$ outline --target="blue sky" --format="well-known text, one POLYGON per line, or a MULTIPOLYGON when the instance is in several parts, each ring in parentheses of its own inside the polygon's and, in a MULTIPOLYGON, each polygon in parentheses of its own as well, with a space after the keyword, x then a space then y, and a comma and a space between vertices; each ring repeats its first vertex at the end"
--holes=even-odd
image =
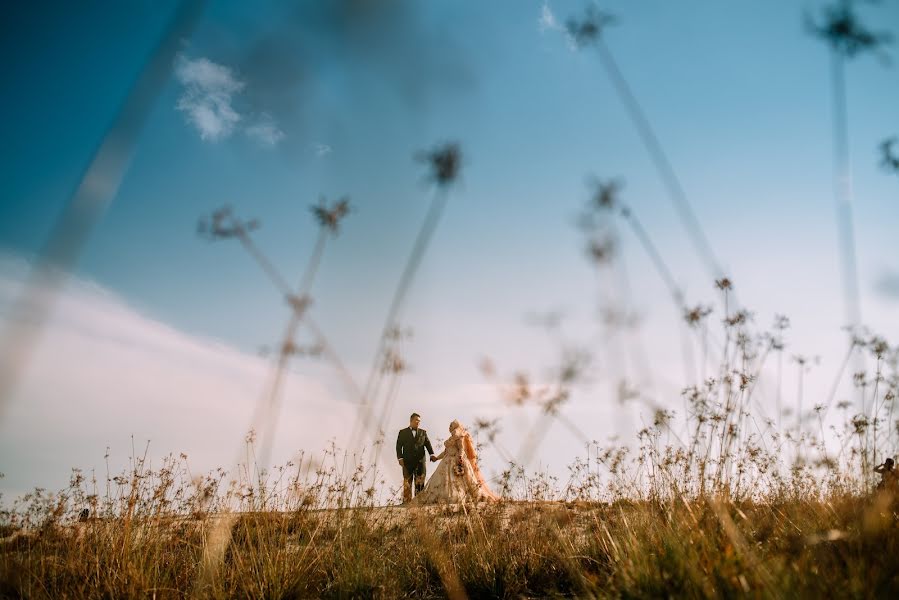
MULTIPOLYGON (((486 354, 505 367, 538 369, 554 356, 554 347, 524 321, 528 311, 565 310, 567 333, 586 339, 593 335, 596 298, 614 286, 588 265, 575 221, 589 195, 587 175, 623 178, 623 198, 640 217, 693 303, 715 301, 713 283, 698 261, 643 147, 592 49, 573 52, 561 31, 540 22, 546 8, 560 21, 582 12, 585 2, 468 1, 384 2, 385 8, 350 11, 351 2, 210 2, 192 38, 184 41, 179 64, 213 64, 238 84, 228 104, 239 117, 229 135, 204 139, 179 104, 188 92, 184 77, 174 74, 154 106, 115 201, 92 235, 75 271, 140 312, 181 332, 220 342, 248 354, 276 341, 289 311, 236 242, 207 243, 195 235, 196 220, 224 203, 263 223, 255 239, 292 280, 299 277, 317 233, 307 208, 320 197, 350 196, 355 209, 328 250, 314 290, 316 318, 353 372, 365 373, 392 290, 432 192, 412 153, 449 138, 461 142, 466 166, 412 292, 405 319, 417 332, 409 352, 419 393, 482 382, 476 364, 486 354), (252 132, 261 124, 278 133, 273 144, 252 132)), ((803 11, 816 15, 822 2, 607 1, 599 5, 620 18, 605 38, 665 147, 712 246, 746 304, 767 324, 775 312, 793 317, 795 351, 824 354, 823 372, 831 372, 840 355, 842 312, 832 180, 830 73, 827 47, 803 31, 803 11)), ((175 9, 175 1, 133 1, 16 7, 2 26, 2 88, 6 117, 0 124, 0 251, 27 259, 36 255, 175 9)), ((860 280, 864 321, 896 342, 899 298, 878 292, 878 285, 899 278, 895 231, 899 218, 899 177, 878 167, 877 143, 899 132, 897 68, 866 54, 848 64, 847 79, 860 280)), ((623 251, 633 292, 629 308, 644 316, 642 333, 658 372, 681 373, 675 311, 639 245, 623 236, 623 251)), ((887 0, 858 7, 867 25, 899 35, 899 3, 887 0)), ((401 425, 407 408, 432 402, 411 392, 402 397, 395 421, 401 425)))

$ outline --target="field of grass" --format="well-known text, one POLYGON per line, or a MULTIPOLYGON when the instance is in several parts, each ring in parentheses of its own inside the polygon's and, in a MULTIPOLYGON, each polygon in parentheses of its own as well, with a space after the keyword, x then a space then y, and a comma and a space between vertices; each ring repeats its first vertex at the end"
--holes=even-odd
MULTIPOLYGON (((347 473, 320 465, 311 473, 274 469, 274 475, 256 479, 256 487, 238 481, 223 487, 224 471, 184 482, 176 457, 157 471, 146 470, 139 459, 132 473, 113 478, 105 495, 87 494, 90 484, 76 471, 69 489, 54 495, 37 490, 4 512, 0 548, 0 596, 11 598, 243 597, 264 598, 325 597, 504 597, 894 597, 899 590, 899 532, 893 499, 888 493, 868 492, 834 470, 825 478, 821 467, 796 465, 785 478, 775 474, 759 493, 742 494, 712 477, 703 493, 678 484, 690 457, 659 454, 651 481, 625 475, 641 461, 626 462, 623 449, 598 456, 595 463, 607 465, 606 477, 599 477, 589 464, 572 464, 572 477, 564 487, 544 476, 526 477, 521 471, 509 470, 501 485, 508 500, 496 505, 457 505, 411 508, 387 504, 369 486, 364 466, 347 473), (229 536, 220 558, 209 552, 224 531, 229 536)), ((767 468, 757 456, 749 472, 767 468)))

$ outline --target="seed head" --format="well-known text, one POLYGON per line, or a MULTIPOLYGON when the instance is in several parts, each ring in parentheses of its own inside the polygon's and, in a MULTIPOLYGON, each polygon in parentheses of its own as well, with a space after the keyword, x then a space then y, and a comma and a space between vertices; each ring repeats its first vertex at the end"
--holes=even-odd
POLYGON ((729 317, 724 320, 727 325, 732 327, 744 324, 752 318, 752 313, 746 310, 740 310, 735 313, 729 317))
POLYGON ((597 264, 608 262, 614 257, 616 249, 616 244, 614 238, 608 236, 603 238, 590 240, 587 250, 589 258, 597 264))
POLYGON ((806 16, 806 25, 812 34, 828 42, 833 50, 851 59, 858 53, 869 50, 873 51, 893 40, 889 33, 875 33, 865 28, 859 21, 848 2, 840 2, 839 5, 825 8, 822 24, 817 24, 810 18, 806 16))
POLYGON ((385 373, 399 374, 408 371, 409 366, 405 359, 400 355, 398 351, 392 348, 387 348, 384 353, 383 361, 381 370, 385 373))
POLYGON ((522 406, 535 395, 534 394, 529 376, 526 372, 516 372, 513 376, 513 381, 506 391, 505 395, 508 402, 516 406, 522 406))
POLYGON ((617 179, 605 181, 596 178, 593 183, 594 189, 592 200, 594 208, 604 210, 610 210, 618 206, 618 195, 623 187, 623 183, 617 179))
POLYGON ((653 422, 655 427, 659 428, 662 427, 667 427, 673 417, 673 413, 669 411, 662 409, 656 409, 654 412, 653 422))
POLYGON ((698 304, 696 307, 686 310, 684 317, 687 323, 692 327, 698 326, 712 311, 711 307, 706 307, 698 304))
POLYGON ((557 415, 561 407, 570 397, 570 392, 565 389, 561 389, 556 393, 549 397, 543 404, 543 409, 546 415, 557 415))
POLYGON ((260 224, 258 220, 254 219, 244 222, 235 217, 230 206, 226 205, 213 212, 210 216, 201 218, 197 225, 197 235, 211 241, 240 237, 259 228, 260 224))
POLYGON ((894 173, 899 174, 899 156, 893 150, 893 146, 899 142, 899 138, 893 137, 885 140, 880 144, 881 158, 881 166, 886 170, 894 173))
POLYGON ((884 338, 875 336, 870 341, 870 349, 871 351, 877 359, 882 359, 885 354, 889 351, 889 346, 884 338))
POLYGON ((462 156, 459 144, 455 142, 447 142, 439 145, 428 151, 421 151, 416 154, 416 159, 429 165, 430 169, 430 177, 439 187, 446 187, 455 182, 461 169, 462 156))
POLYGON ((473 430, 477 433, 484 432, 489 442, 493 443, 499 431, 498 423, 499 419, 487 420, 489 419, 475 419, 473 426, 473 430))
POLYGON ((598 41, 605 27, 615 23, 617 19, 611 14, 600 11, 592 6, 588 6, 583 15, 580 19, 573 17, 569 18, 566 22, 566 30, 571 39, 578 48, 582 48, 598 41))
POLYGON ((350 212, 351 208, 348 197, 344 197, 337 201, 329 207, 326 198, 321 197, 318 205, 309 207, 320 227, 327 230, 334 235, 338 233, 341 220, 350 212))

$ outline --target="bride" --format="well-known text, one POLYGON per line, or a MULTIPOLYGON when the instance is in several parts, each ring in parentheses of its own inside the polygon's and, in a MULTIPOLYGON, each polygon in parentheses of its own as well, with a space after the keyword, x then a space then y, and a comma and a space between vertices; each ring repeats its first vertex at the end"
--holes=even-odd
POLYGON ((453 503, 488 501, 497 501, 501 498, 489 489, 477 463, 477 454, 470 435, 456 419, 450 423, 449 429, 451 436, 445 443, 445 450, 440 454, 432 457, 432 460, 441 460, 423 491, 415 497, 412 504, 453 503))

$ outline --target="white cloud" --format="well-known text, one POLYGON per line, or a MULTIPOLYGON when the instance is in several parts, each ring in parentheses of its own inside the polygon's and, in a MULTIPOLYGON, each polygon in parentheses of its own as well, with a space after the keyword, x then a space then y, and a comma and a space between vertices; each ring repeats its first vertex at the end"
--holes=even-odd
POLYGON ((547 0, 541 6, 541 14, 537 21, 539 33, 543 34, 549 31, 559 32, 564 36, 567 45, 570 50, 576 50, 577 46, 573 36, 569 32, 565 26, 561 23, 553 12, 547 0))
MULTIPOLYGON (((195 127, 204 141, 217 142, 228 138, 243 124, 250 120, 235 107, 235 101, 247 86, 229 67, 213 62, 206 58, 190 59, 183 55, 178 58, 175 71, 176 78, 185 87, 176 105, 177 109, 185 114, 188 123, 195 127)), ((269 114, 264 113, 243 128, 244 134, 266 147, 274 147, 287 136, 269 114)))
POLYGON ((545 33, 547 30, 560 31, 564 29, 559 23, 547 1, 541 6, 541 15, 538 21, 538 28, 541 33, 545 33))
POLYGON ((256 123, 246 128, 245 133, 263 145, 271 147, 276 145, 285 138, 284 132, 278 128, 271 116, 264 113, 256 123))
MULTIPOLYGON (((106 475, 102 457, 109 445, 113 470, 125 466, 131 451, 131 434, 141 449, 149 438, 151 457, 185 451, 195 474, 219 466, 230 469, 268 376, 269 362, 218 341, 185 333, 139 312, 114 293, 88 281, 73 279, 59 299, 53 317, 47 322, 12 398, 7 401, 0 423, 0 471, 7 476, 0 480, 0 491, 7 500, 37 485, 56 490, 67 483, 70 467, 95 468, 100 480, 106 475)), ((333 438, 344 434, 356 411, 325 364, 302 362, 287 378, 272 460, 281 465, 302 449, 317 453, 333 438)), ((22 287, 28 268, 25 262, 0 256, 0 336, 4 333, 10 307, 22 287)))
POLYGON ((325 144, 318 143, 314 146, 314 150, 317 157, 323 157, 333 152, 332 146, 325 144))
POLYGON ((177 109, 185 113, 188 122, 196 127, 202 139, 210 141, 218 141, 230 136, 241 117, 232 105, 233 96, 241 91, 246 85, 238 80, 230 68, 215 63, 205 58, 191 60, 184 56, 179 56, 176 67, 176 76, 185 88, 177 103, 177 109))

